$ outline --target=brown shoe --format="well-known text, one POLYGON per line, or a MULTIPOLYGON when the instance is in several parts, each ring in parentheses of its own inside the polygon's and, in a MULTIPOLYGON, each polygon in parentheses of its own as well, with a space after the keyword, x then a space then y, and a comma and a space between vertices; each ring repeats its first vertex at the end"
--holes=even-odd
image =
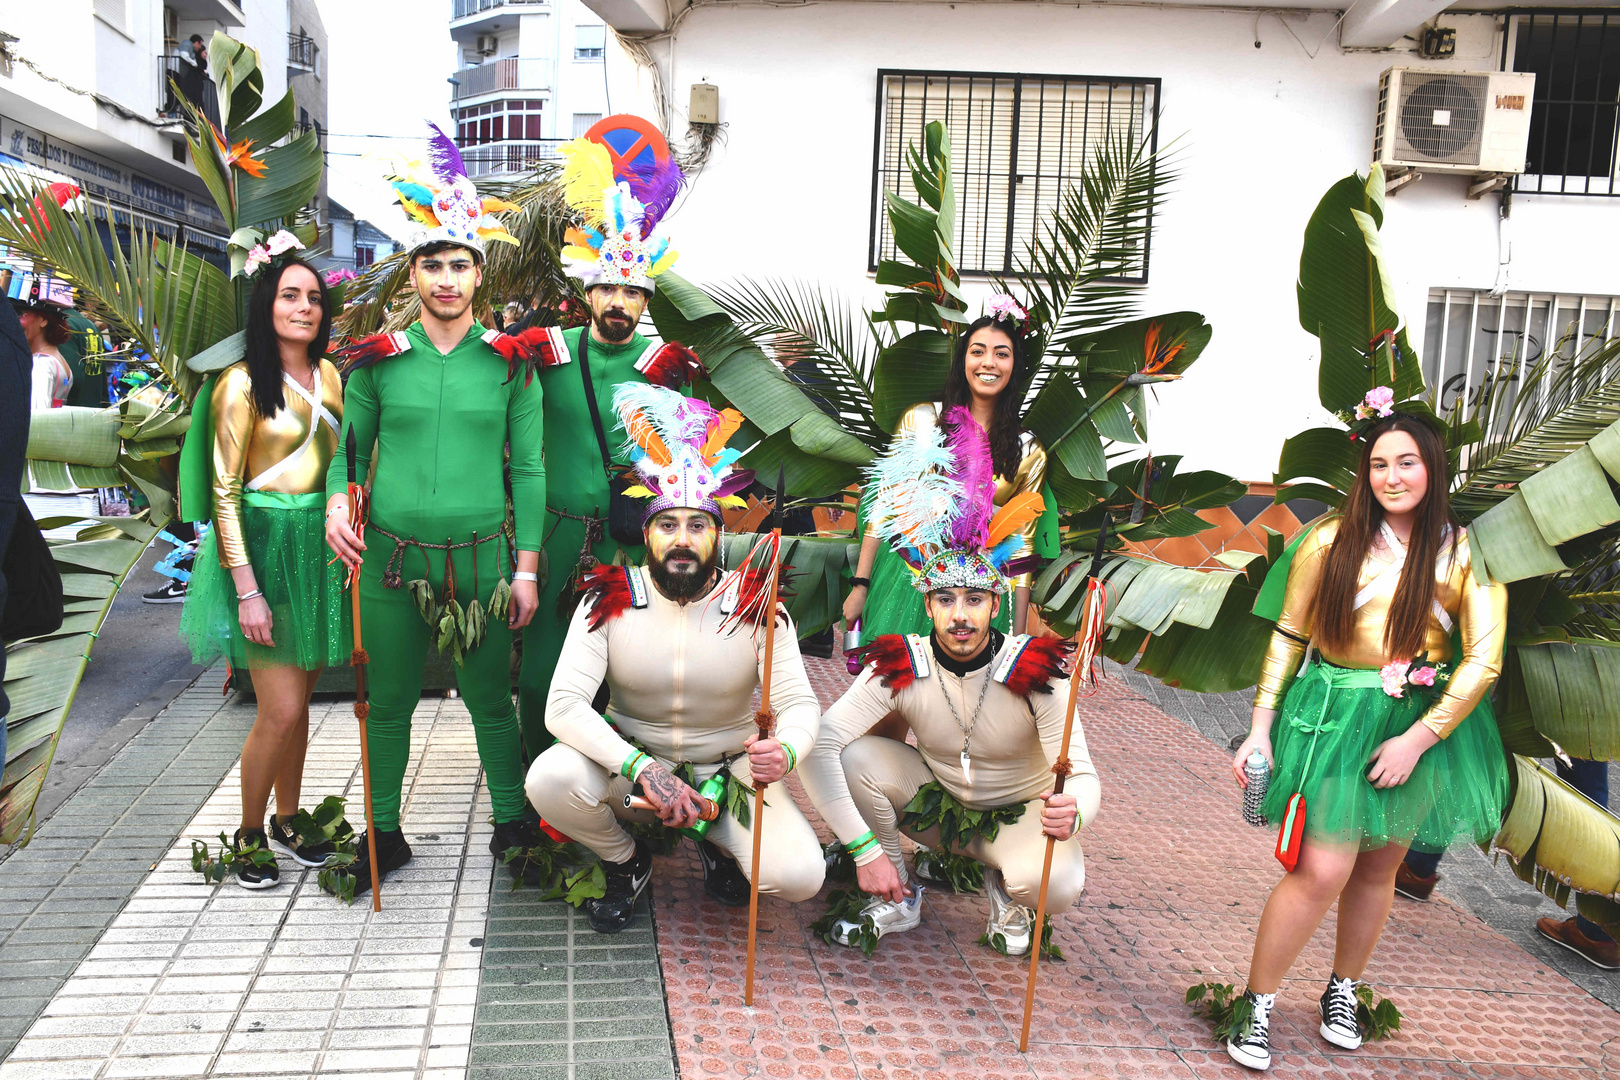
POLYGON ((1570 950, 1597 967, 1607 970, 1620 970, 1620 943, 1613 941, 1594 941, 1581 932, 1574 917, 1560 922, 1548 916, 1537 920, 1536 926, 1538 931, 1549 940, 1570 950))
POLYGON ((1425 877, 1417 875, 1404 861, 1398 865, 1394 887, 1396 892, 1413 900, 1423 902, 1428 901, 1441 875, 1437 873, 1425 877))

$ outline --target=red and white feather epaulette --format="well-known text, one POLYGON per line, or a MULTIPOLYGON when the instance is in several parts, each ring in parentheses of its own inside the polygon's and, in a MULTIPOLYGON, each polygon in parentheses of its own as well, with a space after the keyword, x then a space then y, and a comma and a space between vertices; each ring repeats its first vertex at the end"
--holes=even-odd
POLYGON ((403 330, 390 333, 381 333, 353 340, 334 351, 333 355, 339 359, 342 370, 347 373, 371 366, 380 361, 409 351, 411 345, 407 335, 403 330))
POLYGON ((1002 658, 993 675, 995 681, 1004 685, 1014 693, 1027 698, 1032 693, 1051 693, 1053 680, 1068 677, 1067 662, 1076 648, 1073 640, 1050 637, 1035 638, 1028 635, 1016 635, 1010 639, 1002 658))
POLYGON ((514 335, 495 330, 487 330, 481 339, 507 361, 509 373, 506 382, 510 382, 521 368, 525 373, 525 386, 531 381, 536 371, 566 363, 572 358, 558 327, 530 327, 514 335))
POLYGON ((707 373, 698 357, 687 347, 678 343, 671 342, 650 346, 635 363, 634 367, 652 383, 672 389, 678 389, 707 373))
POLYGON ((647 588, 639 570, 628 566, 601 564, 585 572, 578 586, 578 591, 589 606, 588 624, 591 631, 596 631, 629 608, 642 609, 648 606, 647 588))
POLYGON ((870 667, 885 687, 897 692, 907 687, 920 678, 927 678, 931 673, 930 646, 927 639, 918 635, 882 635, 860 649, 858 655, 862 664, 870 667))

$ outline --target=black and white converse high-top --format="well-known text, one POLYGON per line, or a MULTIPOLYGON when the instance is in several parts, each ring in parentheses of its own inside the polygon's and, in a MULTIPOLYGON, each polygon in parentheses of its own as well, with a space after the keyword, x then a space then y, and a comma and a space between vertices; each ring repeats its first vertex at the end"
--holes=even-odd
POLYGON ((1251 991, 1245 991, 1244 997, 1250 1001, 1253 1010, 1250 1022, 1242 1039, 1238 1041, 1228 1041, 1226 1045, 1227 1052, 1233 1060, 1246 1067, 1257 1070, 1268 1070, 1271 1064, 1271 1054, 1269 1044, 1269 1027, 1271 1015, 1275 1005, 1276 994, 1256 994, 1251 991))
POLYGON ((1358 1049, 1362 1044, 1363 1038, 1357 1018, 1357 1004, 1355 994, 1359 982, 1348 978, 1340 978, 1335 971, 1331 976, 1319 1003, 1321 1018, 1320 1034, 1329 1043, 1346 1050, 1358 1049))

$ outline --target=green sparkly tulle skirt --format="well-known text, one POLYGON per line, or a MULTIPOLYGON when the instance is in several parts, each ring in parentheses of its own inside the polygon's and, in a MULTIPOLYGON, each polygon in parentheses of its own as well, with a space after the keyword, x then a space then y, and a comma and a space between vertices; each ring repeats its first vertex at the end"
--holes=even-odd
POLYGON ((344 640, 342 564, 327 565, 333 554, 324 542, 324 492, 301 495, 249 492, 243 495, 240 520, 249 560, 271 612, 273 648, 249 642, 242 634, 237 617, 237 590, 230 572, 219 563, 215 530, 210 530, 198 548, 179 629, 197 664, 209 664, 223 656, 233 667, 253 669, 290 666, 310 670, 347 662, 349 650, 344 640))
POLYGON ((1419 720, 1435 699, 1409 686, 1401 699, 1386 694, 1376 672, 1341 668, 1314 657, 1290 688, 1272 730, 1275 769, 1261 809, 1268 821, 1280 826, 1291 795, 1302 792, 1306 806, 1305 837, 1315 843, 1357 846, 1365 852, 1395 841, 1424 852, 1441 852, 1455 840, 1488 841, 1499 828, 1510 787, 1506 759, 1491 703, 1485 698, 1447 737, 1423 753, 1405 785, 1378 790, 1365 778, 1375 749, 1386 740, 1402 734, 1419 720))

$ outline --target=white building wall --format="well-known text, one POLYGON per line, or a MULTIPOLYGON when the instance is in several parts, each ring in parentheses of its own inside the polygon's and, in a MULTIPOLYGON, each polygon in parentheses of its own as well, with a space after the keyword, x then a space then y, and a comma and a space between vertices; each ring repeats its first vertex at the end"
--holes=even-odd
MULTIPOLYGON (((778 274, 827 282, 868 300, 881 294, 867 275, 876 73, 881 68, 1149 77, 1162 79, 1162 142, 1176 142, 1178 178, 1155 227, 1143 312, 1200 310, 1215 328, 1212 343, 1184 381, 1161 389, 1151 428, 1153 449, 1253 481, 1270 480, 1281 438, 1325 419, 1316 401, 1315 339, 1298 327, 1295 284, 1303 226, 1326 188, 1370 161, 1379 74, 1392 65, 1494 71, 1501 55, 1495 17, 1445 16, 1460 29, 1457 60, 1425 62, 1408 52, 1343 53, 1331 35, 1313 61, 1272 16, 1260 20, 1257 50, 1255 13, 1042 5, 832 3, 796 8, 704 6, 688 13, 672 42, 653 45, 671 92, 676 140, 684 130, 687 88, 703 79, 718 85, 726 137, 669 224, 684 275, 701 282, 778 274)), ((1421 351, 1428 289, 1439 286, 1489 288, 1497 276, 1498 196, 1468 201, 1465 178, 1431 173, 1390 198, 1384 237, 1404 319, 1421 351)), ((1610 257, 1620 239, 1620 206, 1613 199, 1515 196, 1512 206, 1512 288, 1620 295, 1620 264, 1610 257)), ((614 107, 654 115, 644 72, 616 65, 614 107)), ((1336 14, 1289 18, 1297 35, 1312 46, 1330 33, 1336 14)))

